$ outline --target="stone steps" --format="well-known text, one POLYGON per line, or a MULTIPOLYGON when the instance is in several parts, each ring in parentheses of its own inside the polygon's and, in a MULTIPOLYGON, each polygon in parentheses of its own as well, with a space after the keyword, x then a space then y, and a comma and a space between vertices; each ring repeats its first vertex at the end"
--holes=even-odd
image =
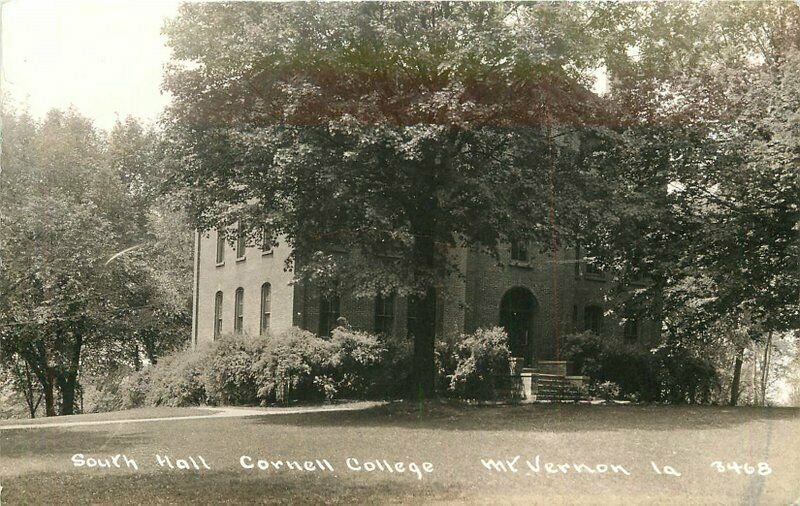
POLYGON ((523 399, 527 402, 573 402, 589 399, 582 387, 586 382, 587 378, 576 376, 568 376, 560 374, 549 374, 531 370, 525 370, 521 375, 523 390, 523 399))

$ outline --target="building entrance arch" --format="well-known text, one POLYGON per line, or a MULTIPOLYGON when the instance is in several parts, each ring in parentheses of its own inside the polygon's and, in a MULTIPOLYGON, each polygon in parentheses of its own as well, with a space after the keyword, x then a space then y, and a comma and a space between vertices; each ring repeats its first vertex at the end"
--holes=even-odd
POLYGON ((505 330, 509 338, 509 347, 513 357, 523 358, 526 365, 531 365, 532 359, 532 345, 534 321, 537 305, 536 298, 528 288, 522 287, 514 287, 505 292, 501 300, 500 309, 500 324, 505 330))

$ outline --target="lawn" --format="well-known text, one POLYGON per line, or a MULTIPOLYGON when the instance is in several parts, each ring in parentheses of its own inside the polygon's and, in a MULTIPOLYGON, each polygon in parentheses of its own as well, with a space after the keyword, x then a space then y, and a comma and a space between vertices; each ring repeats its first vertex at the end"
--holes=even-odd
MULTIPOLYGON (((0 430, 0 481, 3 504, 106 504, 381 503, 675 504, 787 504, 800 499, 800 411, 791 409, 692 407, 556 405, 474 407, 435 402, 422 408, 401 403, 361 411, 272 415, 241 418, 200 419, 59 428, 0 430), (73 455, 80 464, 121 454, 135 461, 138 468, 75 467, 73 455), (169 457, 173 468, 159 466, 156 455, 169 457), (178 458, 191 468, 178 470, 178 458)), ((108 416, 126 419, 124 412, 108 416)))

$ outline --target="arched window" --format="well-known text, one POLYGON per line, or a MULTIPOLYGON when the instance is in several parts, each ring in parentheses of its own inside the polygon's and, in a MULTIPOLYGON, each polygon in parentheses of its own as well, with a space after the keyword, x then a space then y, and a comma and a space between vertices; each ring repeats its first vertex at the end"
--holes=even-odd
POLYGON ((261 316, 260 325, 260 332, 263 334, 267 332, 270 326, 271 312, 271 286, 269 282, 262 284, 261 291, 261 308, 260 312, 261 316))
POLYGON ((217 231, 216 254, 216 263, 220 264, 224 263, 225 257, 225 240, 224 233, 218 229, 217 231))
POLYGON ((234 322, 234 332, 237 334, 241 334, 243 330, 243 319, 244 291, 241 287, 236 290, 235 295, 234 322))
POLYGON ((407 330, 406 334, 408 338, 414 338, 420 330, 419 330, 422 309, 422 300, 417 296, 413 295, 408 297, 407 302, 406 325, 407 330))
POLYGON ((375 333, 391 335, 393 333, 394 323, 394 310, 395 296, 393 294, 385 297, 380 295, 376 297, 375 314, 375 333))
POLYGON ((334 294, 329 296, 323 296, 320 298, 319 317, 319 323, 318 334, 321 336, 330 336, 332 329, 336 327, 337 321, 340 316, 340 300, 338 296, 334 294))
POLYGON ((634 319, 628 319, 625 323, 623 327, 623 334, 625 342, 635 342, 638 338, 638 334, 639 328, 638 321, 634 319))
POLYGON ((584 329, 591 331, 598 335, 602 333, 603 325, 603 310, 601 307, 592 305, 584 308, 584 329))
POLYGON ((213 334, 215 340, 220 337, 222 330, 222 320, 223 298, 223 291, 217 291, 215 295, 214 319, 213 328, 213 334))
POLYGON ((246 254, 246 236, 244 232, 243 227, 241 222, 239 222, 237 232, 236 256, 237 260, 244 259, 246 254))

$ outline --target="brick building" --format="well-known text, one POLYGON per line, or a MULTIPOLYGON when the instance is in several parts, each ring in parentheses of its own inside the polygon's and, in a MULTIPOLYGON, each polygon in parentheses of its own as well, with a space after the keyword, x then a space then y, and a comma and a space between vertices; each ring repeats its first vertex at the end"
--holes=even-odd
MULTIPOLYGON (((654 322, 629 320, 623 325, 606 315, 605 294, 612 286, 607 277, 580 259, 577 250, 562 250, 555 261, 548 255, 534 254, 530 248, 508 247, 498 261, 475 249, 463 249, 455 252, 462 276, 452 277, 441 295, 436 312, 437 336, 456 336, 482 327, 503 326, 509 334, 512 353, 529 365, 557 358, 556 336, 578 331, 592 330, 602 335, 632 343, 649 342, 658 335, 658 327, 654 322)), ((232 247, 213 232, 196 236, 193 335, 194 346, 210 342, 220 335, 239 332, 254 335, 264 332, 279 332, 294 325, 323 335, 329 333, 340 316, 345 317, 354 328, 403 336, 407 336, 410 321, 415 317, 413 304, 401 297, 358 299, 345 293, 327 299, 312 287, 291 283, 293 273, 284 271, 284 263, 290 251, 284 244, 268 250, 245 246, 242 240, 232 247)))

